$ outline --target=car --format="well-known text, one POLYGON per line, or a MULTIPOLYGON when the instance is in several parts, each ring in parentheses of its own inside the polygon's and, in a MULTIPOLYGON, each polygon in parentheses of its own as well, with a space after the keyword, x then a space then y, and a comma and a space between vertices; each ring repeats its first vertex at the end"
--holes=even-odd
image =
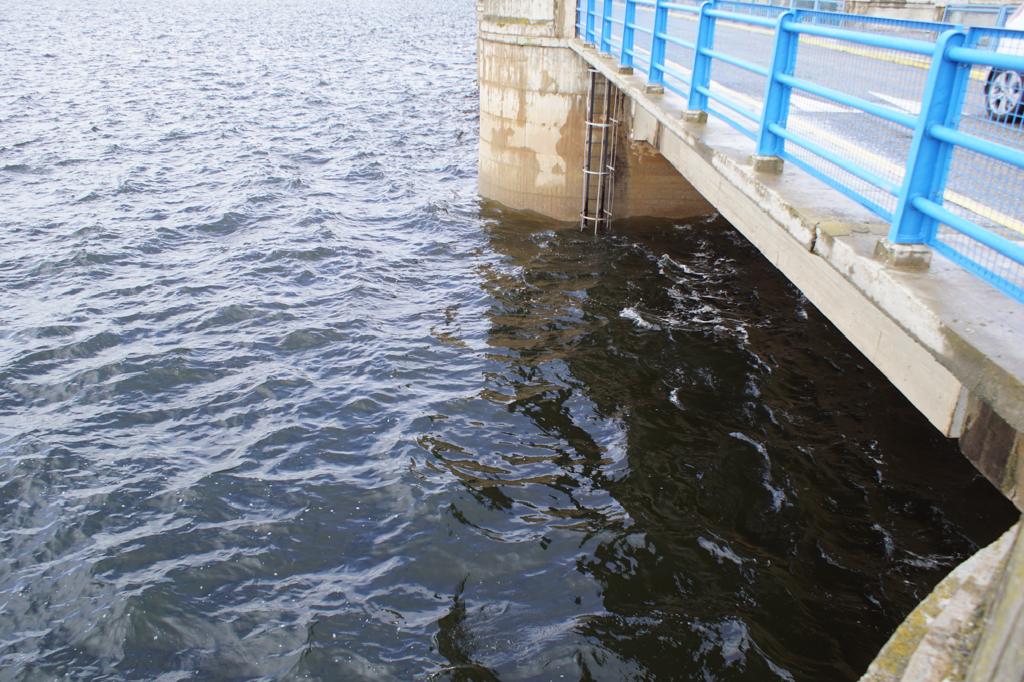
POLYGON ((1001 122, 1012 121, 1021 117, 1024 100, 1024 79, 1020 72, 997 69, 991 69, 987 79, 985 89, 985 101, 987 113, 990 119, 1001 122))
MULTIPOLYGON (((1001 122, 1020 121, 1024 116, 1024 73, 1016 71, 991 68, 988 74, 984 88, 986 112, 990 119, 1001 122)), ((1016 55, 1024 57, 1024 38, 1004 38, 999 41, 997 52, 1016 55)), ((1024 3, 1007 20, 1005 28, 1024 31, 1024 3)))

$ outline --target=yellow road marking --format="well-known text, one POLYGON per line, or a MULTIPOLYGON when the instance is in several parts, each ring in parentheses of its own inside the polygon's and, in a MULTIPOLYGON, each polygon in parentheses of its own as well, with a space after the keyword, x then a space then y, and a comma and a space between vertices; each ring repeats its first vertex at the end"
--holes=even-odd
MULTIPOLYGON (((925 56, 908 54, 895 54, 891 51, 883 53, 877 53, 874 49, 844 44, 837 40, 813 36, 800 36, 800 43, 884 62, 908 66, 923 70, 930 69, 931 59, 925 56)), ((775 32, 762 27, 747 25, 724 19, 717 20, 730 22, 730 28, 768 36, 773 36, 775 32)), ((972 67, 970 78, 977 81, 984 81, 987 77, 987 69, 983 67, 972 67)), ((670 10, 669 15, 673 17, 696 23, 697 18, 692 15, 670 10)))
POLYGON ((944 195, 945 200, 956 204, 970 211, 975 214, 986 218, 995 224, 1007 228, 1024 235, 1024 221, 1013 217, 991 208, 962 195, 946 191, 944 195))

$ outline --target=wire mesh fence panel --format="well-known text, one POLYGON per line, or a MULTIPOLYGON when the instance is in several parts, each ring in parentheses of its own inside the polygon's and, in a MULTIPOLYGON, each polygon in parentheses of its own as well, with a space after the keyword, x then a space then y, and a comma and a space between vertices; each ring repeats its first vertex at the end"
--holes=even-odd
POLYGON ((602 1, 602 9, 601 22, 602 32, 599 47, 602 51, 618 57, 621 52, 624 24, 625 4, 623 0, 617 0, 613 2, 606 2, 602 1))
POLYGON ((888 220, 896 209, 897 199, 895 193, 860 176, 823 157, 817 149, 822 150, 862 169, 881 180, 887 187, 898 188, 903 179, 904 160, 909 152, 912 132, 895 124, 878 120, 866 122, 870 115, 811 94, 801 93, 792 97, 787 128, 801 138, 811 142, 818 148, 813 151, 792 142, 786 144, 786 158, 797 161, 800 166, 826 183, 843 187, 850 195, 877 215, 888 220), (899 145, 885 148, 884 140, 899 139, 899 145))
POLYGON ((762 113, 766 81, 765 77, 751 72, 720 60, 714 60, 711 68, 710 107, 720 112, 722 116, 731 118, 735 124, 747 130, 750 138, 756 138, 762 113), (716 95, 722 99, 716 100, 716 95))
POLYGON ((697 38, 699 2, 692 0, 673 1, 667 14, 666 32, 671 38, 666 40, 664 65, 665 71, 665 88, 671 92, 684 98, 689 96, 692 77, 692 67, 694 56, 694 48, 697 38), (684 6, 688 11, 683 10, 684 6))
POLYGON ((654 18, 654 0, 642 4, 637 1, 635 14, 634 53, 634 67, 643 72, 647 72, 650 66, 651 50, 653 38, 654 18))
MULTIPOLYGON (((1024 170, 1019 165, 959 146, 953 146, 942 204, 946 210, 1014 244, 1024 247, 1024 194, 1020 189, 1024 184, 1024 170)), ((967 64, 960 67, 969 70, 962 106, 948 125, 958 131, 1024 154, 1024 73, 967 64)), ((1024 296, 1024 265, 947 225, 939 225, 933 245, 941 252, 966 266, 977 274, 1019 297, 1024 296)), ((971 29, 965 47, 1024 58, 1024 34, 1000 29, 971 29)))
POLYGON ((828 12, 841 12, 845 11, 845 0, 763 0, 760 4, 764 4, 792 9, 804 9, 828 12))
MULTIPOLYGON (((826 36, 805 34, 800 36, 794 77, 852 98, 852 103, 842 103, 796 90, 791 97, 787 128, 832 154, 848 161, 867 172, 877 183, 858 176, 798 145, 787 143, 787 153, 820 174, 824 180, 849 188, 863 204, 882 217, 890 218, 896 207, 897 199, 892 189, 902 185, 914 131, 912 125, 920 112, 931 56, 895 49, 865 45, 826 36), (858 102, 866 102, 893 113, 905 123, 884 119, 853 105, 858 102)), ((816 12, 797 12, 796 23, 923 41, 921 45, 933 45, 944 26, 940 24, 916 23, 816 12)))
POLYGON ((756 138, 761 117, 769 70, 775 41, 775 31, 764 23, 773 22, 789 8, 779 6, 723 0, 716 3, 716 8, 729 13, 762 21, 754 23, 740 19, 717 18, 715 22, 713 51, 719 55, 712 60, 709 108, 752 138, 756 138))
POLYGON ((858 32, 935 42, 940 34, 947 30, 958 28, 957 25, 944 22, 916 21, 870 16, 800 9, 797 14, 801 22, 844 29, 858 32))
POLYGON ((845 12, 845 4, 844 0, 794 0, 793 7, 796 9, 810 9, 828 12, 845 12), (799 3, 804 2, 804 7, 799 3))
POLYGON ((756 17, 760 17, 774 19, 789 9, 788 5, 779 5, 751 2, 746 2, 738 0, 718 0, 715 4, 716 8, 726 11, 756 17))

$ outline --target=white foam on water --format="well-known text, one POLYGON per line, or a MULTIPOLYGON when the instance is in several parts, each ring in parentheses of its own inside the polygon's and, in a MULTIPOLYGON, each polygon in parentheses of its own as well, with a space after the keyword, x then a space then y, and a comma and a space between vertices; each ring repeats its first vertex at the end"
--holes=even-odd
POLYGON ((648 321, 633 307, 627 307, 620 311, 619 316, 624 319, 632 321, 637 328, 643 329, 649 331, 660 331, 662 328, 658 325, 648 321))

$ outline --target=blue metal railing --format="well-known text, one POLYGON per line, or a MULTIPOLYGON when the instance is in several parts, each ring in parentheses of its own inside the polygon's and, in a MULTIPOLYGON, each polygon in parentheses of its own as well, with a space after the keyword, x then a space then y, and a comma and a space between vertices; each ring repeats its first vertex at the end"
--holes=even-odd
POLYGON ((971 28, 939 23, 883 19, 730 0, 710 0, 696 5, 683 0, 578 0, 578 35, 610 56, 614 26, 622 26, 615 54, 623 67, 644 67, 648 83, 683 97, 690 113, 704 112, 722 120, 753 140, 756 156, 783 158, 890 222, 889 241, 899 244, 925 243, 1024 303, 1024 104, 999 124, 974 114, 965 104, 972 98, 987 97, 993 72, 1024 72, 1024 32, 971 28), (915 107, 898 106, 889 101, 829 84, 797 68, 801 43, 856 55, 884 54, 886 61, 926 76, 915 107), (854 144, 831 144, 789 123, 793 93, 866 118, 909 141, 908 151, 892 162, 867 162, 854 144), (761 101, 721 86, 711 74, 719 65, 763 82, 761 101), (716 26, 722 22, 773 42, 758 54, 716 40, 716 26), (989 178, 978 178, 964 160, 969 155, 1004 180, 1005 186, 992 191, 989 178), (1022 45, 1015 55, 998 45, 1022 45))

